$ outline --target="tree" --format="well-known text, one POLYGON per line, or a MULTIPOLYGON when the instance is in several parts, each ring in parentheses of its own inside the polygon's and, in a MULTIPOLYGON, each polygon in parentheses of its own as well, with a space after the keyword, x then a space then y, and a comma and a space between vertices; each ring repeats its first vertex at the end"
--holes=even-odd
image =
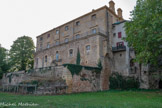
POLYGON ((11 47, 10 54, 9 52, 10 56, 10 61, 12 65, 11 70, 11 71, 15 71, 26 70, 31 69, 33 68, 34 58, 34 52, 35 46, 34 48, 34 43, 31 37, 25 36, 21 36, 23 37, 19 37, 16 41, 15 40, 12 46, 11 47))
POLYGON ((130 46, 134 48, 136 55, 136 61, 140 62, 138 63, 142 63, 146 64, 148 63, 153 65, 157 67, 159 66, 158 63, 159 58, 161 58, 162 56, 162 15, 162 0, 137 0, 137 4, 133 11, 131 13, 131 17, 132 15, 131 21, 126 23, 125 26, 127 36, 126 41, 128 41, 129 45, 130 46))
POLYGON ((79 65, 80 65, 80 59, 81 61, 80 57, 80 54, 79 47, 77 53, 76 64, 79 65))
POLYGON ((0 47, 0 80, 2 78, 3 74, 4 73, 8 72, 8 71, 10 67, 8 61, 8 51, 4 48, 0 47))

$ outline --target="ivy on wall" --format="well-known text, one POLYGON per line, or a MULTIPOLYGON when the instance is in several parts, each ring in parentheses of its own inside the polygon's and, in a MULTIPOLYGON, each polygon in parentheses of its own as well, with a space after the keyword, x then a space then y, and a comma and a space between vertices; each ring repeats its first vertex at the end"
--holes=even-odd
POLYGON ((63 65, 65 68, 66 66, 71 73, 73 77, 74 74, 79 75, 79 74, 81 71, 83 67, 85 70, 92 70, 93 72, 100 73, 102 69, 103 68, 95 67, 85 66, 74 64, 63 64, 63 65))

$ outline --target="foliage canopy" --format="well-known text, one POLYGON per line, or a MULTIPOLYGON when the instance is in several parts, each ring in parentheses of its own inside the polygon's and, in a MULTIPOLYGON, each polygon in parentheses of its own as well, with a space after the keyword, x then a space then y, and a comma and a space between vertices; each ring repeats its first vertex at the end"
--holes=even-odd
POLYGON ((3 73, 6 73, 9 69, 10 68, 9 64, 7 60, 8 60, 8 51, 4 48, 0 47, 0 80, 2 77, 3 73))
POLYGON ((11 71, 15 71, 26 70, 33 68, 34 58, 33 60, 34 56, 34 43, 31 37, 25 36, 21 36, 23 37, 19 37, 16 41, 15 40, 12 46, 11 47, 9 55, 10 53, 10 61, 12 65, 11 70, 11 71))
POLYGON ((130 46, 134 48, 136 55, 136 61, 138 61, 140 63, 149 63, 155 66, 159 66, 158 61, 162 56, 162 0, 137 0, 137 4, 135 8, 131 13, 132 19, 131 17, 131 21, 126 23, 125 25, 126 31, 127 36, 126 41, 128 41, 129 45, 130 46))

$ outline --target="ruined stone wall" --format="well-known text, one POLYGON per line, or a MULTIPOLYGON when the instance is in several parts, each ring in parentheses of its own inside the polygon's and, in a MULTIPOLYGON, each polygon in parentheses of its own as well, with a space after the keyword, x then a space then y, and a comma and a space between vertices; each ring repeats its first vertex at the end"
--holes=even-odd
POLYGON ((23 71, 18 71, 20 72, 12 72, 3 74, 2 83, 3 84, 8 84, 13 85, 18 84, 22 82, 30 79, 30 76, 23 71))
MULTIPOLYGON (((43 71, 37 70, 37 69, 32 72, 16 72, 8 73, 3 75, 3 84, 6 85, 6 84, 10 85, 25 84, 29 84, 33 82, 34 81, 38 83, 37 92, 34 93, 36 94, 58 94, 67 93, 86 92, 91 92, 96 91, 103 90, 102 88, 101 81, 102 77, 101 76, 101 72, 98 72, 94 70, 88 70, 83 67, 80 73, 72 75, 72 73, 66 68, 68 67, 59 66, 54 68, 48 69, 48 68, 43 71)), ((108 86, 108 82, 107 81, 104 85, 108 86)))

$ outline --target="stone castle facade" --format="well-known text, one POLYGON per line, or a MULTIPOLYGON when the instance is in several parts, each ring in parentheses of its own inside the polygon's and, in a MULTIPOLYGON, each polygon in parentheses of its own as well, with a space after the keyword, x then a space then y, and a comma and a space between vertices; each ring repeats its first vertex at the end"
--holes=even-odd
POLYGON ((94 66, 98 63, 99 60, 103 60, 103 59, 107 53, 111 53, 112 51, 112 39, 111 39, 113 35, 112 30, 113 25, 111 24, 121 21, 123 21, 122 12, 122 11, 119 7, 118 12, 116 15, 114 3, 115 2, 111 1, 109 3, 109 7, 105 6, 95 10, 71 21, 66 23, 47 32, 37 37, 37 50, 35 54, 35 60, 34 67, 37 68, 52 66, 56 64, 60 65, 66 63, 70 63, 75 64, 76 62, 76 57, 78 49, 79 49, 81 56, 81 65, 94 66))

